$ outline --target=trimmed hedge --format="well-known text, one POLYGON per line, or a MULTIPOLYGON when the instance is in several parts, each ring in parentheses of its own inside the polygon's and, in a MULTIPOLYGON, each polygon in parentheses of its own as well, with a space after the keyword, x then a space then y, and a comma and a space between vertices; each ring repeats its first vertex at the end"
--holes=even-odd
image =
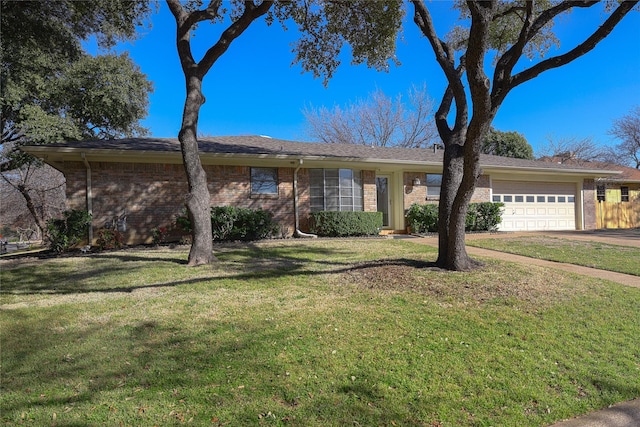
MULTIPOLYGON (((274 221, 271 213, 260 209, 256 209, 242 208, 230 206, 211 207, 211 217, 213 240, 218 241, 249 241, 265 239, 274 236, 279 230, 279 225, 274 221)), ((176 220, 177 225, 185 231, 191 232, 191 225, 186 211, 180 216, 176 220)))
MULTIPOLYGON (((470 203, 468 209, 465 224, 465 231, 495 231, 502 218, 502 210, 504 203, 482 202, 480 203, 470 203)), ((408 225, 414 233, 437 232, 438 228, 438 204, 424 204, 426 205, 413 204, 409 209, 406 216, 408 225)))
POLYGON ((383 225, 383 217, 381 212, 343 211, 320 211, 311 213, 310 229, 312 233, 325 237, 369 236, 378 234, 383 225))

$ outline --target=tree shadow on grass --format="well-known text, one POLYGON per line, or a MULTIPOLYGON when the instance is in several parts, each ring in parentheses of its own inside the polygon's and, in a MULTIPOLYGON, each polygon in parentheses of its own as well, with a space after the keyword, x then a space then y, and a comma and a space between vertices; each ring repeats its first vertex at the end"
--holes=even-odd
MULTIPOLYGON (((108 274, 112 274, 119 269, 112 267, 90 268, 86 270, 66 271, 64 266, 52 265, 37 269, 30 269, 26 272, 5 272, 0 294, 13 295, 60 295, 94 293, 131 293, 138 290, 174 287, 208 282, 213 283, 226 280, 246 281, 260 279, 275 279, 289 277, 306 277, 336 274, 373 268, 381 268, 401 266, 416 269, 438 269, 434 263, 409 258, 384 259, 352 263, 343 261, 327 260, 310 261, 306 258, 309 254, 308 250, 300 257, 301 251, 267 257, 247 257, 237 262, 222 262, 209 266, 203 266, 193 269, 194 277, 128 286, 124 283, 117 286, 96 286, 90 282, 97 277, 108 274), (202 275, 202 269, 211 268, 211 273, 202 275)), ((161 262, 149 258, 125 254, 113 253, 100 258, 111 258, 124 263, 138 261, 141 265, 132 265, 122 268, 122 274, 132 274, 147 267, 147 262, 161 262)), ((314 256, 320 254, 315 249, 314 256)), ((322 252, 329 256, 324 249, 322 252)), ((172 262, 176 260, 163 260, 172 262)))

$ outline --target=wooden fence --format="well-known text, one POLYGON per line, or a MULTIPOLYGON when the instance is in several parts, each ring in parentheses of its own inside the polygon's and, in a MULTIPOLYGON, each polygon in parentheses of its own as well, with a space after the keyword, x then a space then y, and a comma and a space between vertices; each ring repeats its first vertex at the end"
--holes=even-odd
POLYGON ((615 229, 633 228, 640 227, 640 201, 636 200, 633 202, 597 202, 596 210, 597 226, 598 229, 608 228, 615 229))

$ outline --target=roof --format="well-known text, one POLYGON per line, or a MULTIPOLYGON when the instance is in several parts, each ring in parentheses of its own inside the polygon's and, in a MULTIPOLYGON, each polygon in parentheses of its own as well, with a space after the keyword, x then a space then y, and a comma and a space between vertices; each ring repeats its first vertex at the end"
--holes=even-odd
POLYGON ((640 183, 640 169, 636 169, 631 167, 625 166, 610 162, 590 161, 575 159, 565 159, 555 156, 557 157, 545 157, 540 159, 541 161, 548 162, 557 163, 574 167, 578 165, 582 167, 605 170, 615 171, 619 173, 604 179, 607 181, 615 182, 640 183))
MULTIPOLYGON (((231 159, 246 162, 250 158, 277 161, 303 160, 308 167, 320 161, 355 162, 360 164, 399 165, 420 167, 429 166, 441 166, 443 161, 443 150, 416 148, 382 147, 345 144, 334 144, 299 142, 260 136, 223 136, 199 138, 199 149, 203 163, 224 157, 225 163, 231 159)), ((51 163, 56 161, 78 159, 82 153, 95 161, 157 161, 170 158, 174 161, 181 161, 180 142, 175 138, 128 138, 126 139, 87 141, 25 146, 22 149, 51 163)), ((482 169, 516 170, 564 173, 576 173, 601 177, 618 173, 609 169, 561 164, 481 154, 480 162, 482 169)))

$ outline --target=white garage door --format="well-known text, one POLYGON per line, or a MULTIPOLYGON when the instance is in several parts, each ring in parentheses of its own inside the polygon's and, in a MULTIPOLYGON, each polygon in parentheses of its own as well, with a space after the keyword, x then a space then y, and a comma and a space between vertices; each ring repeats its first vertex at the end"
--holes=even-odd
POLYGON ((575 230, 575 202, 576 185, 571 183, 549 183, 505 181, 493 181, 493 202, 501 202, 505 205, 501 224, 499 226, 499 230, 504 231, 568 230, 575 230))

